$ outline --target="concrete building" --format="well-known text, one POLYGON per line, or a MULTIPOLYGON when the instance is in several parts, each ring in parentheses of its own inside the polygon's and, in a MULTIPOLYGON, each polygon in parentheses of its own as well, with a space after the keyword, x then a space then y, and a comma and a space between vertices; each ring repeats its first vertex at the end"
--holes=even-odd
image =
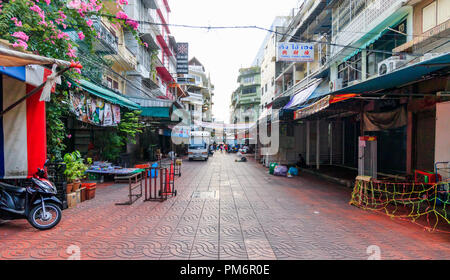
POLYGON ((232 105, 232 123, 253 123, 257 121, 259 116, 259 107, 261 100, 261 75, 260 68, 257 66, 247 68, 241 68, 239 71, 239 75, 237 81, 239 85, 238 89, 232 94, 231 107, 232 105))

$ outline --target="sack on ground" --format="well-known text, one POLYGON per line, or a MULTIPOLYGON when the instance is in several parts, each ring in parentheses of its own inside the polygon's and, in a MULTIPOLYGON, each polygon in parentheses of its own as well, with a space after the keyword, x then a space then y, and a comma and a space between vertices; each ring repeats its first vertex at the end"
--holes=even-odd
POLYGON ((298 176, 299 171, 298 170, 296 167, 292 167, 289 169, 289 173, 293 176, 298 176))
POLYGON ((274 175, 277 176, 287 176, 288 168, 286 166, 280 165, 278 166, 276 166, 274 170, 274 175))

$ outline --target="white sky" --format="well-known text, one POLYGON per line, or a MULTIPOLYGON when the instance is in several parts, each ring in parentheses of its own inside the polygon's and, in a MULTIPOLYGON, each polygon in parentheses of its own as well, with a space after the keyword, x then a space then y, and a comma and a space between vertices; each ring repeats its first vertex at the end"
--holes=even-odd
MULTIPOLYGON (((211 75, 211 80, 215 87, 215 95, 213 99, 213 113, 215 118, 229 124, 231 94, 238 86, 237 82, 238 70, 242 67, 250 67, 264 39, 266 32, 254 29, 242 30, 238 29, 224 30, 214 30, 192 29, 177 27, 170 27, 171 33, 175 36, 176 42, 189 42, 189 57, 197 57, 211 75)), ((189 25, 214 26, 256 25, 268 29, 276 16, 288 16, 299 0, 186 0, 170 0, 169 4, 172 12, 168 23, 189 25)))

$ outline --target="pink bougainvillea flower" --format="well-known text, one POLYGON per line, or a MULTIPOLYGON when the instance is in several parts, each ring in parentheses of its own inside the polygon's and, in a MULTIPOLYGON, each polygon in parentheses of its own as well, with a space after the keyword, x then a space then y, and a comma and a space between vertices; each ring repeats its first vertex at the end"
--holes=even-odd
POLYGON ((30 6, 30 10, 34 11, 34 12, 38 13, 39 17, 41 17, 42 21, 41 22, 45 23, 45 14, 43 10, 41 10, 41 8, 35 4, 31 7, 30 6))
POLYGON ((132 20, 127 19, 129 20, 126 20, 126 24, 127 24, 133 28, 135 30, 137 30, 139 25, 140 24, 136 21, 132 20))
POLYGON ((78 36, 80 40, 84 40, 85 36, 83 32, 81 30, 79 33, 78 31, 78 36))
POLYGON ((29 36, 24 33, 25 32, 19 31, 21 32, 15 32, 10 36, 12 36, 26 42, 29 40, 29 36))
POLYGON ((145 42, 143 43, 146 48, 148 48, 148 43, 145 42))
POLYGON ((90 19, 86 21, 86 23, 90 28, 93 24, 93 21, 90 19))
POLYGON ((120 19, 124 19, 124 20, 128 19, 128 18, 127 14, 121 11, 119 11, 118 13, 117 11, 116 18, 120 19))
POLYGON ((22 27, 22 22, 17 19, 16 17, 12 17, 11 20, 14 21, 15 25, 15 26, 20 27, 22 27))
POLYGON ((44 0, 48 6, 49 4, 50 6, 51 0, 44 0))
POLYGON ((79 0, 73 0, 68 3, 69 8, 75 9, 79 9, 81 5, 81 1, 79 0))
POLYGON ((58 11, 59 15, 61 19, 66 19, 67 17, 64 13, 63 11, 59 10, 58 11))
POLYGON ((126 0, 116 0, 116 4, 119 5, 128 5, 128 1, 126 0))
POLYGON ((14 43, 13 46, 14 48, 21 47, 25 50, 29 47, 28 46, 26 42, 22 40, 18 39, 20 40, 16 40, 18 41, 14 43))
POLYGON ((70 89, 72 84, 71 83, 67 81, 67 85, 70 89))

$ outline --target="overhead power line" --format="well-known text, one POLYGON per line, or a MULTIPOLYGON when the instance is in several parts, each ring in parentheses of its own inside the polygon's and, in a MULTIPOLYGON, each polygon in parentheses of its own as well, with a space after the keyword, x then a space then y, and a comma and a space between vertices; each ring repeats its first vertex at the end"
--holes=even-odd
MULTIPOLYGON (((177 24, 159 23, 140 20, 134 20, 140 24, 145 24, 163 26, 185 28, 195 29, 214 30, 239 29, 253 29, 260 30, 276 34, 282 36, 290 36, 290 38, 302 41, 306 43, 318 43, 338 47, 357 50, 366 50, 366 48, 356 47, 349 45, 344 45, 335 43, 313 40, 298 36, 292 36, 288 33, 285 33, 254 25, 247 25, 225 26, 203 26, 199 25, 177 24)), ((395 55, 402 54, 402 52, 394 52, 390 51, 382 50, 371 49, 372 52, 395 55)), ((408 55, 417 56, 423 56, 423 53, 408 53, 408 55)), ((106 15, 106 14, 102 16, 109 17, 114 17, 116 16, 106 15)), ((408 36, 420 36, 425 37, 421 35, 413 35, 405 35, 408 36)), ((450 37, 441 37, 449 40, 450 40, 450 37)), ((361 33, 370 34, 364 32, 353 32, 356 33, 361 33)), ((372 33, 377 35, 380 33, 372 33)), ((351 32, 350 30, 345 32, 351 32)), ((397 35, 400 36, 400 34, 397 35)))

